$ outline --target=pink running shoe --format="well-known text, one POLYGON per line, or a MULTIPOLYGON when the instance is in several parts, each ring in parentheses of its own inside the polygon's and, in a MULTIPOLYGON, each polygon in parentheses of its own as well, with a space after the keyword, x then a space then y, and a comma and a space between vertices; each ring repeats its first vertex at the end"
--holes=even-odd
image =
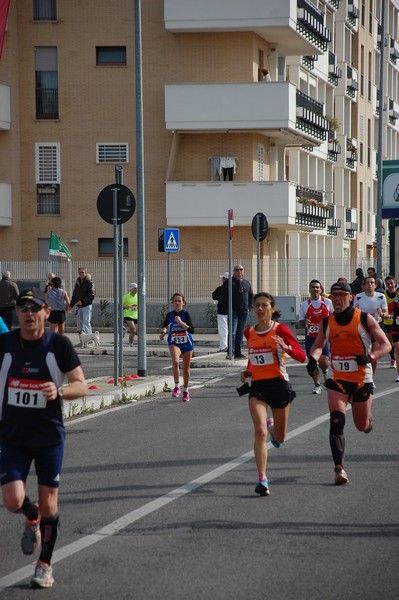
POLYGON ((175 386, 175 387, 172 393, 172 397, 176 398, 179 397, 180 393, 180 388, 179 386, 175 386))
POLYGON ((183 391, 182 400, 183 402, 187 402, 190 401, 189 391, 188 390, 184 390, 186 391, 183 391))

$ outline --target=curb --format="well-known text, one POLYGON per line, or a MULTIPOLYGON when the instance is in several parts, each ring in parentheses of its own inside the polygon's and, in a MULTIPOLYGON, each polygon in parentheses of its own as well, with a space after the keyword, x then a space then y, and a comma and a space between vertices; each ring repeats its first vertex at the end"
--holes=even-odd
MULTIPOLYGON (((98 392, 93 395, 89 391, 89 395, 85 397, 69 401, 63 401, 63 416, 65 420, 75 417, 93 413, 108 407, 137 402, 141 398, 152 396, 164 392, 166 387, 173 389, 174 381, 172 376, 160 377, 150 378, 144 382, 128 386, 128 383, 124 389, 122 386, 114 387, 113 391, 106 390, 102 393, 98 392)), ((90 383, 97 380, 92 380, 90 383)))

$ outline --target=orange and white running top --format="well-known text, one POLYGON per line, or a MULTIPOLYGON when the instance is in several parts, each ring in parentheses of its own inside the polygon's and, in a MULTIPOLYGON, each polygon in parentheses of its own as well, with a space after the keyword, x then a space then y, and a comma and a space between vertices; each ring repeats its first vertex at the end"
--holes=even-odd
POLYGON ((360 385, 363 383, 369 383, 373 381, 371 364, 363 365, 358 365, 355 359, 355 354, 370 354, 372 347, 372 338, 370 333, 366 330, 361 318, 362 313, 358 308, 354 308, 352 317, 349 323, 345 325, 338 324, 335 317, 335 313, 330 314, 327 322, 326 335, 329 340, 331 349, 330 364, 328 370, 328 378, 358 383, 360 385))
POLYGON ((288 381, 289 379, 286 369, 286 354, 273 338, 276 334, 281 337, 287 345, 291 346, 289 354, 292 358, 301 362, 305 362, 306 358, 305 353, 288 327, 273 320, 271 326, 267 331, 257 332, 254 326, 248 327, 243 331, 248 344, 248 368, 252 373, 252 381, 276 378, 278 377, 288 381))

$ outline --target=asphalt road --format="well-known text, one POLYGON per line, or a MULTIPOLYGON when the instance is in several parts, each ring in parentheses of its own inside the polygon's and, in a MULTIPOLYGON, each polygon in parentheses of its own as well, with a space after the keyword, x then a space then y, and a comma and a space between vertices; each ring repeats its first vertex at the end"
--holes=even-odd
MULTIPOLYGON (((349 410, 347 417, 346 469, 351 483, 335 488, 328 438, 329 424, 325 392, 320 396, 310 395, 311 381, 302 365, 289 366, 290 377, 297 395, 291 410, 288 439, 281 449, 269 449, 270 498, 260 498, 254 494, 257 473, 252 454, 253 435, 246 400, 235 393, 239 368, 193 371, 191 403, 183 403, 164 394, 116 409, 111 409, 68 422, 66 452, 60 494, 61 529, 54 558, 55 585, 51 591, 30 591, 27 585, 32 572, 32 560, 22 555, 18 546, 23 520, 0 507, 0 598, 25 599, 38 594, 54 599, 77 598, 155 600, 263 599, 284 600, 386 600, 399 599, 398 549, 399 523, 397 500, 399 494, 398 441, 399 385, 394 383, 395 375, 386 358, 377 370, 374 409, 375 428, 369 436, 355 431, 349 410)), ((28 481, 28 492, 36 498, 34 473, 28 481)))

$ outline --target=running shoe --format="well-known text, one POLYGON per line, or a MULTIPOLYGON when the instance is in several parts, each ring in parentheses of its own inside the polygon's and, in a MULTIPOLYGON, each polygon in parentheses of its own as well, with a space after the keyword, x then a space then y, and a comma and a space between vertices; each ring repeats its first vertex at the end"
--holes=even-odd
POLYGON ((395 381, 398 382, 399 382, 399 374, 398 374, 395 381))
POLYGON ((51 588, 54 582, 54 578, 52 574, 52 566, 44 562, 39 560, 36 565, 35 569, 35 573, 33 577, 30 582, 31 588, 51 588))
POLYGON ((190 397, 189 392, 188 390, 184 390, 183 392, 182 399, 183 402, 187 402, 190 401, 190 397))
POLYGON ((313 388, 312 394, 321 394, 322 392, 322 386, 320 384, 316 384, 318 385, 315 385, 314 390, 313 388))
POLYGON ((343 485, 349 482, 349 479, 342 465, 339 465, 334 468, 335 474, 335 485, 343 485))
POLYGON ((267 478, 266 477, 263 481, 259 481, 255 489, 255 493, 259 494, 261 496, 266 496, 270 495, 269 483, 267 478))
POLYGON ((179 397, 180 393, 180 388, 179 386, 175 386, 175 387, 172 393, 172 397, 176 398, 179 397))
POLYGON ((272 418, 268 419, 267 420, 267 427, 272 445, 276 448, 280 448, 281 444, 281 443, 277 441, 274 437, 273 433, 274 423, 274 419, 272 418))
POLYGON ((40 514, 36 520, 30 520, 26 519, 25 528, 23 534, 21 538, 21 547, 23 554, 27 555, 31 555, 37 550, 40 545, 41 541, 40 524, 40 514))
POLYGON ((395 359, 391 359, 390 364, 390 368, 396 368, 396 361, 395 359))
POLYGON ((368 434, 369 433, 372 431, 373 427, 373 418, 370 414, 369 420, 369 424, 368 426, 364 431, 364 433, 368 434))

